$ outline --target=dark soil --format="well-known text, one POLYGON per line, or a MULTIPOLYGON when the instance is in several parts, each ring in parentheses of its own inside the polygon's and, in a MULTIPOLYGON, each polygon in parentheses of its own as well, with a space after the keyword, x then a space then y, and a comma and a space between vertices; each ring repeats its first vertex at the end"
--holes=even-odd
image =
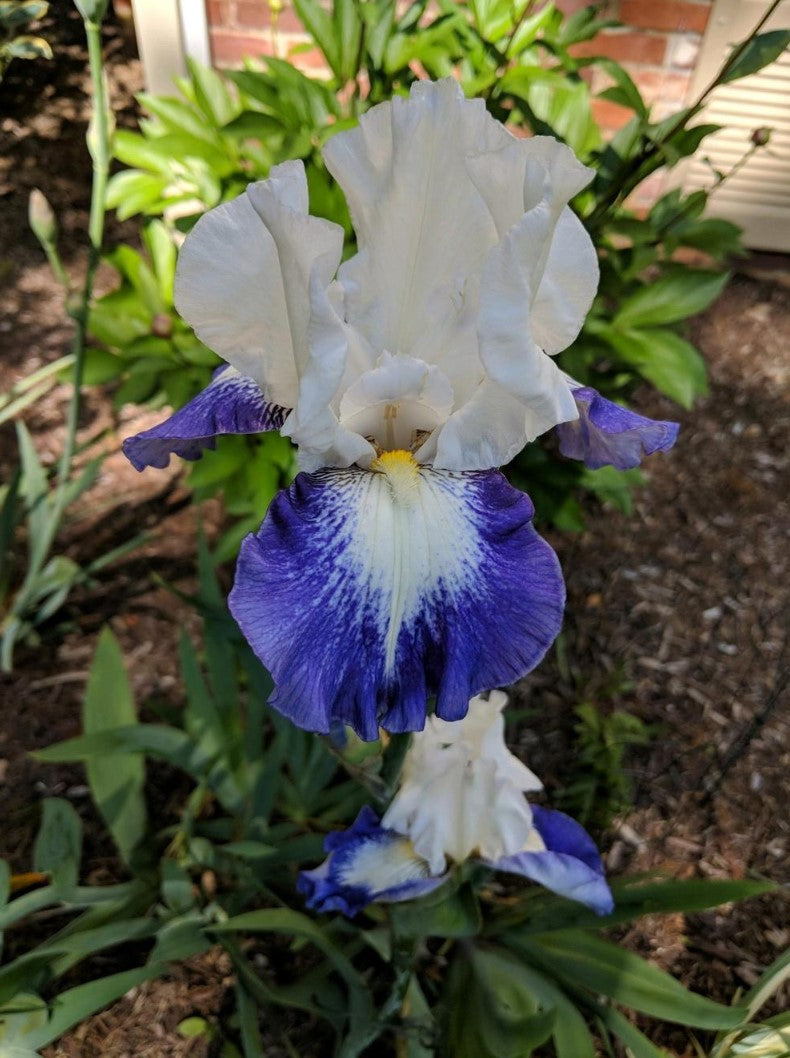
MULTIPOLYGON (((693 336, 711 367, 711 395, 681 418, 683 429, 674 452, 648 460, 647 479, 630 516, 591 505, 585 532, 552 539, 564 564, 569 594, 562 666, 554 655, 518 688, 517 698, 536 712, 517 730, 518 749, 547 783, 549 797, 574 776, 573 708, 583 701, 630 711, 652 727, 651 743, 629 754, 634 804, 603 837, 612 873, 660 870, 677 877, 764 877, 787 883, 790 839, 787 809, 790 713, 790 287, 788 270, 774 260, 769 271, 738 275, 721 301, 693 325, 693 336)), ((72 599, 42 647, 19 650, 14 675, 1 677, 0 851, 17 871, 28 869, 40 798, 54 793, 71 798, 89 823, 88 870, 113 873, 99 825, 90 812, 80 769, 43 767, 26 756, 27 751, 77 733, 81 699, 98 629, 108 620, 120 639, 138 701, 177 697, 176 637, 182 627, 197 629, 191 611, 151 581, 154 573, 188 590, 192 586, 197 523, 175 466, 165 473, 137 475, 120 455, 117 440, 156 417, 126 408, 119 422, 108 396, 95 389, 87 396, 81 438, 98 437, 109 453, 99 481, 65 529, 61 547, 82 561, 146 527, 151 541, 72 599)), ((63 2, 44 28, 57 54, 53 63, 15 63, 0 88, 0 300, 0 388, 69 350, 70 332, 61 297, 25 220, 31 187, 43 189, 59 216, 66 267, 77 276, 83 266, 90 166, 83 142, 87 118, 86 67, 79 20, 63 2)), ((625 942, 700 991, 727 1002, 790 944, 790 900, 775 895, 702 915, 646 917, 624 936, 625 942)), ((191 963, 167 981, 149 984, 73 1032, 49 1055, 166 1058, 207 1053, 205 1039, 185 1040, 175 1028, 187 1015, 220 1016, 230 987, 229 969, 214 955, 191 963)), ((113 98, 122 123, 132 123, 141 73, 127 43, 111 20, 105 33, 113 98)), ((67 389, 58 387, 25 415, 43 459, 54 462, 60 447, 67 389)), ((694 1055, 688 1030, 661 1027, 652 1034, 678 1058, 694 1055)), ((634 398, 639 410, 661 417, 678 417, 678 409, 647 391, 634 398)), ((0 428, 0 474, 7 475, 15 456, 13 429, 0 428)), ((134 225, 111 225, 107 242, 134 238, 134 225)), ((216 504, 201 512, 210 534, 222 518, 216 504)), ((787 1007, 787 989, 771 1009, 787 1007)))

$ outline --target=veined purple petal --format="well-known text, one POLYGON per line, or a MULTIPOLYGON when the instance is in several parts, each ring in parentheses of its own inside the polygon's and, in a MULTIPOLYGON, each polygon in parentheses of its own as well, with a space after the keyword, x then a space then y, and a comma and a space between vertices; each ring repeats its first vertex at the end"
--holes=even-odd
POLYGON ((603 867, 597 848, 589 835, 577 822, 560 812, 532 805, 533 821, 546 847, 546 851, 518 853, 488 864, 494 869, 523 876, 562 896, 585 904, 601 915, 610 913, 614 907, 611 892, 604 876, 603 867))
POLYGON ((393 902, 415 899, 432 891, 444 882, 445 874, 431 876, 427 862, 416 854, 409 840, 396 832, 381 827, 378 816, 369 806, 364 806, 350 829, 329 834, 325 840, 325 850, 330 854, 321 865, 313 870, 301 872, 297 881, 297 890, 307 897, 308 906, 320 911, 339 911, 351 918, 371 902, 393 902))
POLYGON ((161 424, 125 440, 122 447, 125 454, 139 472, 149 466, 162 469, 167 466, 171 453, 192 461, 199 459, 205 449, 214 449, 217 435, 257 433, 281 428, 289 410, 267 401, 257 383, 230 367, 222 366, 216 370, 210 384, 188 403, 161 424))
POLYGON ((260 530, 243 541, 229 605, 247 640, 274 677, 276 691, 270 703, 301 727, 326 733, 337 720, 352 726, 362 739, 375 740, 380 725, 392 732, 419 730, 424 726, 427 696, 437 695, 436 715, 450 721, 465 716, 470 698, 482 690, 516 680, 539 662, 561 628, 565 587, 556 555, 532 527, 533 504, 497 471, 458 473, 419 466, 407 452, 381 456, 382 471, 354 468, 299 475, 293 485, 276 497, 260 530))
POLYGON ((557 425, 561 453, 567 457, 582 460, 589 469, 596 469, 608 465, 624 470, 638 466, 644 456, 673 447, 679 431, 679 424, 669 421, 652 420, 608 400, 591 387, 579 387, 571 390, 579 412, 579 419, 557 425))

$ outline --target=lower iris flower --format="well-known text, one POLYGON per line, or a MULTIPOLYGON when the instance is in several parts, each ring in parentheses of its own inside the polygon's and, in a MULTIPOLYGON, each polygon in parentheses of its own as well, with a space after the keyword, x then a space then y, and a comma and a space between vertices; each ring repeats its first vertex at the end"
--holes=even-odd
POLYGON ((439 887, 449 877, 450 865, 476 859, 493 870, 519 875, 606 915, 614 906, 596 847, 584 828, 563 813, 529 804, 524 794, 542 789, 539 779, 505 747, 502 711, 507 696, 494 690, 487 700, 475 698, 465 719, 455 725, 430 717, 423 732, 415 735, 406 757, 400 789, 381 821, 371 808, 364 807, 349 830, 328 835, 324 844, 329 856, 317 869, 300 873, 298 886, 311 908, 353 915, 371 903, 415 899, 439 887))
POLYGON ((550 138, 516 139, 452 81, 416 83, 410 96, 373 107, 353 129, 336 133, 323 149, 326 166, 346 194, 357 237, 357 254, 341 264, 343 229, 310 214, 303 163, 290 161, 200 219, 181 250, 176 280, 176 305, 203 341, 229 361, 203 392, 166 422, 124 442, 134 466, 165 466, 171 452, 192 460, 220 434, 279 429, 296 444, 302 474, 275 498, 260 531, 243 541, 229 605, 247 640, 275 678, 274 706, 304 728, 327 733, 337 722, 351 725, 363 739, 375 739, 380 725, 393 732, 422 729, 428 696, 436 695, 436 715, 449 721, 464 716, 471 696, 524 675, 538 663, 560 630, 565 591, 556 556, 532 527, 533 504, 497 470, 542 432, 564 423, 563 448, 597 466, 602 458, 625 467, 642 453, 671 446, 674 427, 636 417, 568 379, 551 358, 576 338, 595 293, 599 274, 593 244, 568 203, 593 177, 567 147, 550 138))

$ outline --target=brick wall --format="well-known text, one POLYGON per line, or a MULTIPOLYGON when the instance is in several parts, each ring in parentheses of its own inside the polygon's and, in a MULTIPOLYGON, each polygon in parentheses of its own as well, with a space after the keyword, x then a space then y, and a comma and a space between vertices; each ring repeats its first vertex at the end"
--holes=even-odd
MULTIPOLYGON (((603 54, 623 64, 631 75, 647 102, 653 105, 653 117, 660 120, 679 108, 686 97, 697 60, 702 36, 706 27, 712 4, 711 0, 620 0, 610 5, 611 14, 624 24, 621 28, 605 30, 595 40, 578 45, 574 50, 577 55, 603 54)), ((629 120, 630 114, 628 110, 606 100, 594 100, 594 114, 606 133, 614 132, 629 120)), ((595 94, 611 83, 604 70, 595 69, 591 87, 595 94)))
POLYGON ((307 39, 302 26, 288 1, 271 3, 267 0, 206 0, 206 5, 213 62, 218 67, 238 66, 245 57, 269 56, 288 57, 298 66, 313 73, 320 71, 324 57, 315 49, 304 50, 307 39))
MULTIPOLYGON (((685 98, 698 54, 700 41, 708 20, 712 0, 612 0, 605 13, 620 20, 624 24, 622 28, 606 30, 593 41, 577 45, 576 55, 604 54, 623 64, 629 71, 648 102, 654 105, 654 116, 660 119, 677 109, 685 98)), ((306 39, 299 21, 287 0, 206 0, 213 58, 216 66, 237 66, 245 56, 275 55, 290 58, 298 65, 315 73, 321 69, 322 57, 315 49, 302 50, 306 39), (281 12, 273 13, 279 2, 283 4, 281 12)), ((605 100, 594 100, 595 115, 605 132, 611 134, 628 121, 630 111, 605 100)), ((591 88, 596 94, 610 83, 604 71, 595 69, 591 88)), ((558 6, 568 14, 586 5, 587 0, 559 0, 558 6)))

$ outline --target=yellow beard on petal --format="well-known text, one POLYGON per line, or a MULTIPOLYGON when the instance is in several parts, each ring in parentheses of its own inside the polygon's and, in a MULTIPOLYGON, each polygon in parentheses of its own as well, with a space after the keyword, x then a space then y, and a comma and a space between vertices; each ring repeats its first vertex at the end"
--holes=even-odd
POLYGON ((419 465, 410 451, 401 450, 385 451, 373 461, 370 469, 385 476, 390 487, 395 501, 399 504, 410 505, 416 497, 416 490, 419 484, 419 465))

